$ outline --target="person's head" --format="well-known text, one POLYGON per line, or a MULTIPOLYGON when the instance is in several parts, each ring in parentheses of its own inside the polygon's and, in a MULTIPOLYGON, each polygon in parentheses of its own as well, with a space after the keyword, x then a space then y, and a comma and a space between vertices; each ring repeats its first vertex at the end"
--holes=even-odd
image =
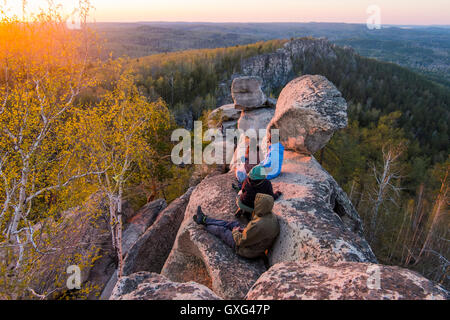
POLYGON ((259 193, 257 194, 256 195, 255 200, 254 215, 261 217, 267 215, 271 213, 274 206, 274 199, 272 196, 265 194, 259 193))
POLYGON ((252 169, 249 173, 249 175, 248 175, 251 180, 262 180, 266 179, 267 175, 266 171, 264 167, 258 165, 253 168, 252 169))

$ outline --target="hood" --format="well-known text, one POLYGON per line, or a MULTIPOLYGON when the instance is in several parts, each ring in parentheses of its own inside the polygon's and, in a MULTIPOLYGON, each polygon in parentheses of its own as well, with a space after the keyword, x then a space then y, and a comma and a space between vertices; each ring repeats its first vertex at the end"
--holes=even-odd
POLYGON ((261 217, 271 213, 274 205, 274 198, 271 196, 266 194, 258 193, 256 196, 255 200, 254 215, 261 217))

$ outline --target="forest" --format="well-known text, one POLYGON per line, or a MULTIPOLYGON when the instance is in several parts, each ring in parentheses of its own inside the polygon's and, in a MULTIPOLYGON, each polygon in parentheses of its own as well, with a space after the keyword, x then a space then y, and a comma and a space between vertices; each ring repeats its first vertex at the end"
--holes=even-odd
MULTIPOLYGON (((170 136, 180 118, 204 119, 208 112, 216 107, 220 84, 239 71, 242 59, 274 51, 289 40, 275 40, 233 47, 165 53, 138 58, 105 59, 97 34, 84 23, 80 30, 68 30, 57 9, 37 16, 33 22, 26 24, 1 12, 0 35, 0 181, 0 292, 3 298, 33 298, 50 295, 54 292, 36 293, 30 288, 48 262, 43 258, 51 254, 61 260, 68 259, 79 265, 91 265, 99 258, 99 252, 94 249, 84 256, 68 257, 62 247, 73 245, 52 237, 65 223, 71 209, 80 206, 94 195, 101 194, 105 201, 108 223, 119 266, 122 258, 120 245, 124 202, 128 202, 136 209, 157 198, 165 198, 169 203, 187 190, 194 167, 173 165, 170 160, 171 143, 170 136)), ((295 63, 293 78, 304 74, 322 74, 335 84, 349 103, 349 127, 338 133, 316 157, 346 191, 364 221, 366 236, 380 262, 414 269, 449 288, 449 221, 448 210, 449 130, 449 90, 405 68, 360 56, 351 50, 336 48, 338 60, 330 61, 312 56, 295 63)), ((82 2, 84 15, 89 13, 89 2, 82 2)), ((281 88, 266 93, 277 98, 281 88)), ((96 288, 86 288, 86 295, 96 288)))
POLYGON ((385 25, 380 29, 369 30, 365 24, 333 23, 216 23, 159 22, 141 22, 137 23, 98 23, 92 26, 105 41, 106 52, 112 53, 114 57, 128 56, 135 58, 146 56, 153 54, 194 49, 226 47, 249 44, 261 41, 305 37, 324 38, 340 46, 349 46, 358 52, 362 56, 374 58, 380 61, 392 62, 418 72, 439 83, 449 86, 450 82, 449 73, 450 28, 443 26, 393 26, 385 25))

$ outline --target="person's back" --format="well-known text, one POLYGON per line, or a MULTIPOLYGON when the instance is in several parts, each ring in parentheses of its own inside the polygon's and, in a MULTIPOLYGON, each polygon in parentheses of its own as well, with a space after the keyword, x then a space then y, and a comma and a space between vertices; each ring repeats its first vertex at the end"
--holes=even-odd
POLYGON ((270 181, 266 179, 255 180, 248 177, 244 182, 240 199, 243 204, 249 207, 254 208, 255 199, 257 194, 260 193, 269 195, 275 198, 272 185, 270 181))
POLYGON ((255 209, 252 215, 252 219, 242 233, 237 230, 233 231, 233 235, 236 245, 236 252, 241 256, 248 258, 254 258, 263 256, 266 250, 270 249, 280 230, 278 221, 276 217, 272 212, 274 202, 274 198, 270 195, 258 193, 255 199, 255 209))

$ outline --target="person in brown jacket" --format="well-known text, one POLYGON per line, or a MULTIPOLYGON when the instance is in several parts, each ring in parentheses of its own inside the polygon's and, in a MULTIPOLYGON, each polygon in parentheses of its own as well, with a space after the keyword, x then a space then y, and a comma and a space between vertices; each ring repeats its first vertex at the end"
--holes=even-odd
POLYGON ((197 213, 194 217, 195 222, 206 226, 206 230, 218 237, 229 246, 236 250, 237 254, 246 258, 255 258, 264 256, 266 250, 270 249, 280 230, 278 221, 276 217, 272 212, 274 204, 274 200, 272 196, 265 194, 257 193, 255 200, 255 207, 252 214, 252 218, 248 225, 243 229, 237 221, 232 222, 213 219, 203 214, 201 207, 198 207, 197 213))

